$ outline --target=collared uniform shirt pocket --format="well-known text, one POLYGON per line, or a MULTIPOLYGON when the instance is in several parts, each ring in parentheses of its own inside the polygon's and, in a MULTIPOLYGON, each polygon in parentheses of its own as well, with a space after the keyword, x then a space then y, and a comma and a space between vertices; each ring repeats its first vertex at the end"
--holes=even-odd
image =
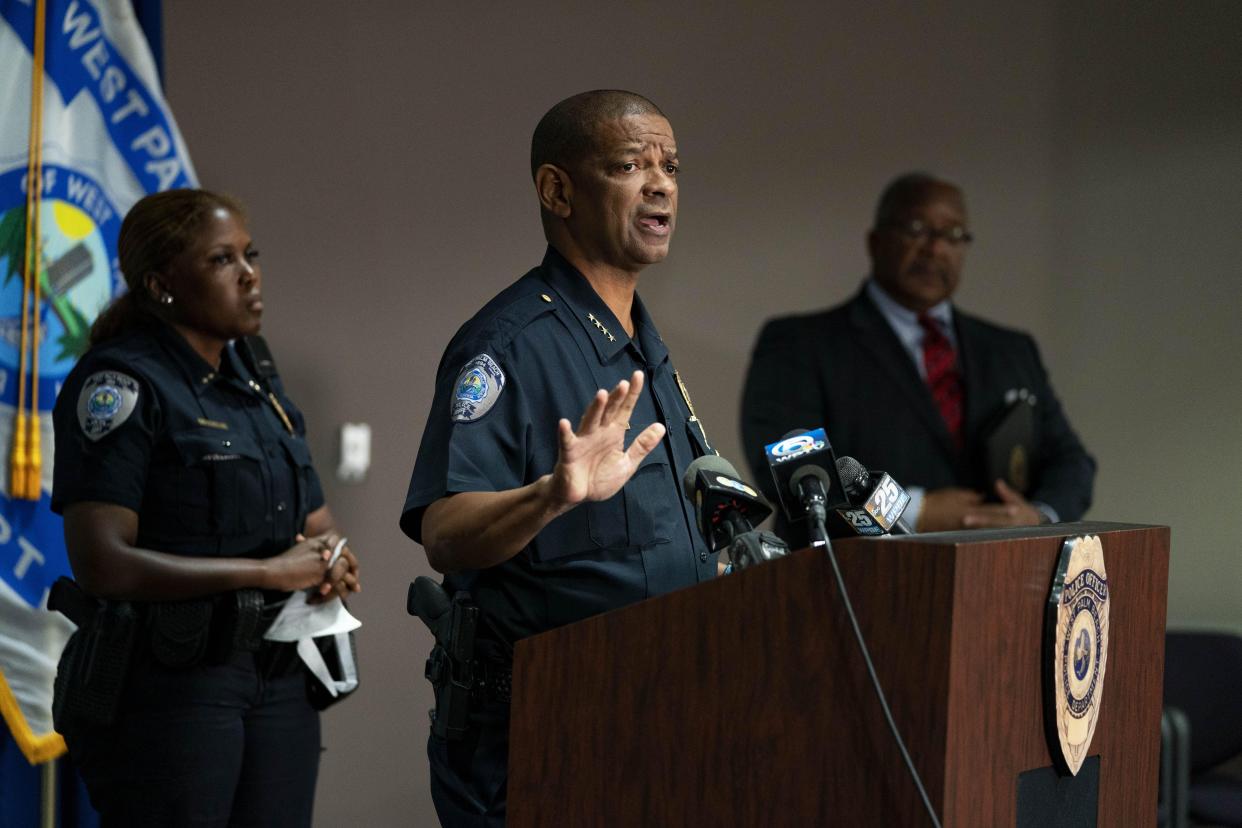
POLYGON ((607 500, 582 503, 552 521, 537 535, 530 548, 535 565, 557 562, 579 555, 595 556, 600 550, 626 547, 630 545, 627 527, 625 489, 607 500))
POLYGON ((677 511, 681 507, 676 496, 676 483, 669 484, 671 472, 662 451, 658 450, 646 456, 622 492, 625 504, 625 527, 628 538, 628 545, 643 548, 670 540, 671 528, 677 525, 681 519, 677 511))
POLYGON ((225 433, 212 429, 192 429, 171 434, 182 464, 176 472, 178 482, 175 496, 174 513, 181 530, 191 533, 208 532, 228 537, 251 533, 261 528, 270 506, 261 449, 251 437, 242 434, 225 433))
POLYGON ((580 554, 594 555, 601 550, 641 549, 668 540, 668 528, 676 515, 671 511, 679 505, 668 497, 668 463, 653 454, 646 457, 620 492, 606 500, 583 503, 552 521, 541 531, 532 544, 532 556, 535 564, 548 563, 580 554))

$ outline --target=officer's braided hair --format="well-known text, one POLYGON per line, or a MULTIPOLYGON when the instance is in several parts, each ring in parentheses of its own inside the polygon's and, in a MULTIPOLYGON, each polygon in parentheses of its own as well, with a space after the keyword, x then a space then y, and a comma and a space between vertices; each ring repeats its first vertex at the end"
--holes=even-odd
POLYGON ((531 146, 531 172, 533 177, 541 165, 551 164, 570 171, 594 149, 599 124, 635 115, 656 115, 664 117, 662 112, 652 101, 636 93, 620 90, 595 90, 577 94, 559 102, 544 115, 534 130, 531 146))
POLYGON ((139 327, 150 325, 157 315, 157 303, 144 284, 148 273, 165 271, 191 244, 214 210, 224 209, 240 218, 245 218, 244 207, 232 197, 202 189, 174 189, 145 196, 133 205, 122 223, 118 241, 119 264, 127 285, 127 291, 98 316, 91 329, 90 344, 95 345, 139 327))

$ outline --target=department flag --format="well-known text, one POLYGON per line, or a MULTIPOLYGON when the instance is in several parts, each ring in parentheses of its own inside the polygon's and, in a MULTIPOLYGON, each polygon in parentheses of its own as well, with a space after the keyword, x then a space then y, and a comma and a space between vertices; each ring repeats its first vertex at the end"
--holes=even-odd
POLYGON ((124 285, 118 266, 116 245, 121 219, 132 204, 145 193, 195 185, 195 175, 181 138, 163 98, 153 58, 128 0, 0 0, 0 241, 0 710, 14 741, 31 764, 45 763, 66 749, 51 720, 51 694, 58 656, 73 627, 59 614, 45 610, 49 588, 57 576, 69 573, 61 522, 49 509, 53 441, 50 412, 63 379, 87 346, 90 323, 124 285), (36 20, 44 21, 42 42, 36 36, 36 20), (29 472, 24 483, 20 466, 29 472))

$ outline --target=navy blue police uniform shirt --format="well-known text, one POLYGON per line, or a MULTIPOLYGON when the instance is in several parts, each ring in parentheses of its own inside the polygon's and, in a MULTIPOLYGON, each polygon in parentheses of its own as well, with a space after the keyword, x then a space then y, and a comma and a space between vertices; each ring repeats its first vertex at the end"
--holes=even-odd
POLYGON ((92 348, 71 371, 58 395, 53 414, 56 435, 52 510, 60 514, 70 502, 96 501, 119 505, 137 512, 139 519, 136 546, 175 554, 210 557, 269 557, 288 549, 310 513, 324 504, 324 496, 307 448, 303 416, 284 393, 278 378, 267 380, 284 416, 229 344, 216 371, 171 326, 155 321, 148 327, 127 333, 92 348))
POLYGON ((632 340, 586 279, 551 247, 542 263, 493 299, 458 331, 443 355, 437 373, 435 397, 417 457, 401 522, 405 534, 421 544, 423 510, 449 493, 508 490, 528 484, 553 470, 558 456, 557 420, 564 417, 576 425, 598 388, 610 389, 637 370, 645 371, 645 386, 630 419, 627 443, 654 421, 666 425, 666 436, 646 458, 620 492, 606 501, 583 503, 551 521, 516 557, 489 569, 454 573, 444 579, 448 590, 469 590, 494 632, 508 642, 711 578, 717 566, 695 527, 693 503, 681 493, 680 474, 697 457, 712 451, 657 330, 637 295, 632 309, 636 335, 632 340))

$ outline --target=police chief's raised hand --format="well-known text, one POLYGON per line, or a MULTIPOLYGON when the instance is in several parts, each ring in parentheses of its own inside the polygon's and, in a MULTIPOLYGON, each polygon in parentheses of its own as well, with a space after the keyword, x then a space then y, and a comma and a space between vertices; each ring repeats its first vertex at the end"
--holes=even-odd
POLYGON ((628 381, 622 379, 610 393, 600 389, 584 412, 576 433, 567 419, 561 419, 558 424, 560 451, 558 462, 552 474, 552 492, 554 498, 570 506, 586 501, 606 500, 616 494, 634 473, 645 456, 658 445, 666 430, 662 423, 654 423, 646 428, 626 448, 625 439, 630 417, 643 388, 644 374, 636 370, 628 381))

